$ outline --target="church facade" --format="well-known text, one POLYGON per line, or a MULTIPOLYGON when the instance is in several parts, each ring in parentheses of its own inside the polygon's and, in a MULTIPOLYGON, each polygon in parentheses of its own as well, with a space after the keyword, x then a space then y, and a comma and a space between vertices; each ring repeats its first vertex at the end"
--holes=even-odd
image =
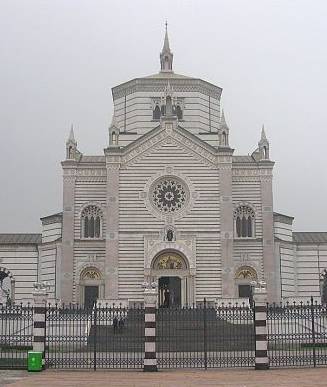
POLYGON ((92 156, 84 155, 78 148, 72 129, 66 145, 66 159, 62 162, 63 174, 63 205, 62 212, 42 218, 42 234, 0 234, 0 284, 12 300, 25 301, 31 297, 33 281, 45 281, 49 282, 51 298, 65 302, 91 303, 98 299, 126 304, 143 302, 143 282, 155 283, 158 288, 158 305, 188 305, 202 302, 205 297, 210 304, 225 299, 248 297, 251 291, 251 281, 266 281, 269 301, 279 301, 283 298, 322 296, 327 266, 327 233, 297 233, 292 230, 293 218, 273 211, 272 181, 274 162, 270 160, 268 139, 263 128, 256 150, 251 155, 237 156, 229 142, 229 129, 220 105, 222 89, 203 80, 176 74, 173 70, 173 57, 166 32, 164 43, 160 57, 160 73, 132 80, 112 88, 114 112, 109 131, 109 145, 101 155, 92 156))

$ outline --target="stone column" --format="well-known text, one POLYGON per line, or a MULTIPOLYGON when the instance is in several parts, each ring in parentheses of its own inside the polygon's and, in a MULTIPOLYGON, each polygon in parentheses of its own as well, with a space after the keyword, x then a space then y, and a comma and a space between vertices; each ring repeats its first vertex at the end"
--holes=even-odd
POLYGON ((61 163, 64 171, 63 184, 63 218, 62 241, 62 257, 59 275, 60 287, 58 297, 65 303, 73 301, 73 284, 74 280, 73 276, 74 270, 74 217, 75 195, 75 185, 76 177, 75 173, 76 161, 68 160, 61 163))
POLYGON ((265 370, 269 369, 269 362, 267 348, 268 350, 267 324, 267 292, 265 286, 265 284, 261 284, 261 286, 255 286, 253 295, 255 304, 255 311, 254 309, 255 317, 255 370, 265 370))
POLYGON ((153 372, 158 371, 157 365, 156 350, 156 307, 158 295, 156 289, 152 289, 146 288, 144 292, 145 323, 145 347, 144 366, 143 370, 146 372, 153 372))
MULTIPOLYGON (((44 359, 45 356, 45 344, 46 336, 45 338, 46 318, 46 304, 48 297, 48 293, 41 291, 37 291, 33 293, 34 304, 33 311, 33 351, 42 352, 42 358, 44 359)), ((44 360, 43 361, 44 366, 44 360)))
POLYGON ((280 274, 278 267, 278 262, 276 262, 276 258, 274 252, 274 239, 273 216, 273 204, 272 181, 272 169, 273 163, 269 161, 262 161, 260 168, 261 196, 262 205, 263 249, 263 263, 265 280, 267 284, 268 300, 270 302, 276 302, 280 300, 280 287, 278 286, 279 282, 277 278, 280 274))
POLYGON ((106 248, 105 265, 106 269, 105 278, 105 298, 109 298, 117 301, 119 296, 118 287, 118 277, 119 255, 119 179, 120 157, 117 153, 120 149, 116 147, 114 148, 108 148, 105 150, 106 158, 107 177, 106 218, 106 248))
POLYGON ((234 287, 233 254, 233 214, 232 191, 232 155, 233 151, 232 148, 229 152, 225 151, 218 158, 220 193, 220 201, 221 247, 222 277, 222 297, 234 297, 234 287))

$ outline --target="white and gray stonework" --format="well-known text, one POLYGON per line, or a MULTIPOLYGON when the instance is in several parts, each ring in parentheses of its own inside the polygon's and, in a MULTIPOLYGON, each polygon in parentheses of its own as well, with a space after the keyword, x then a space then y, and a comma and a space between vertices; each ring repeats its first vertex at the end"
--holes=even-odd
POLYGON ((96 298, 127 304, 144 302, 143 282, 158 283, 158 304, 172 303, 183 305, 203 302, 204 296, 208 303, 246 296, 252 281, 266 281, 268 301, 278 301, 282 298, 321 296, 327 267, 327 233, 299 233, 292 230, 293 218, 273 212, 272 182, 274 162, 270 160, 269 143, 263 127, 257 148, 251 155, 235 155, 229 143, 229 127, 221 107, 221 88, 200 79, 176 74, 173 70, 173 56, 166 31, 164 43, 160 56, 160 70, 157 74, 132 80, 112 88, 114 112, 109 129, 109 144, 100 155, 85 155, 80 151, 72 127, 66 145, 66 159, 62 162, 63 174, 63 205, 62 212, 42 218, 42 234, 0 234, 0 285, 7 286, 14 301, 32 300, 33 283, 46 281, 49 285, 49 300, 84 303, 96 298))

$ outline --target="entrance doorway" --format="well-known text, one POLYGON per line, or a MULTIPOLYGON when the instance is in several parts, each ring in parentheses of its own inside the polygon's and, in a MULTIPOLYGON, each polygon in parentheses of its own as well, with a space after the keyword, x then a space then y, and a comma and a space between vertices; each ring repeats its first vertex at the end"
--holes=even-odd
POLYGON ((251 286, 247 284, 240 284, 239 286, 238 284, 239 296, 241 298, 250 298, 252 293, 251 290, 251 286))
POLYGON ((181 306, 181 278, 174 276, 170 277, 160 277, 158 287, 158 301, 159 307, 165 307, 167 308, 172 307, 176 307, 181 306))
POLYGON ((84 293, 84 304, 85 308, 92 308, 98 298, 99 294, 99 287, 97 286, 85 286, 84 293))

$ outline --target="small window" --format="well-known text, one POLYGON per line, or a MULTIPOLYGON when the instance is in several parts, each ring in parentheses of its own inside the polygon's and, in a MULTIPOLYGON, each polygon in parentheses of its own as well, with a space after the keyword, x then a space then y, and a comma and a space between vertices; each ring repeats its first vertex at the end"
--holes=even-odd
POLYGON ((93 205, 88 205, 83 211, 81 217, 81 234, 82 238, 88 238, 92 239, 97 238, 101 238, 102 230, 102 212, 97 206, 93 205))
POLYGON ((222 135, 222 144, 220 145, 225 146, 227 146, 228 145, 227 140, 227 136, 226 132, 223 132, 222 135))
POLYGON ((159 106, 157 104, 155 108, 153 111, 153 119, 155 120, 159 120, 161 115, 161 111, 159 106))
POLYGON ((254 237, 255 215, 253 209, 248 206, 239 206, 234 212, 234 226, 235 234, 237 238, 247 238, 254 237))
POLYGON ((182 120, 183 118, 183 113, 181 108, 180 105, 177 105, 176 108, 176 115, 179 120, 182 120))

